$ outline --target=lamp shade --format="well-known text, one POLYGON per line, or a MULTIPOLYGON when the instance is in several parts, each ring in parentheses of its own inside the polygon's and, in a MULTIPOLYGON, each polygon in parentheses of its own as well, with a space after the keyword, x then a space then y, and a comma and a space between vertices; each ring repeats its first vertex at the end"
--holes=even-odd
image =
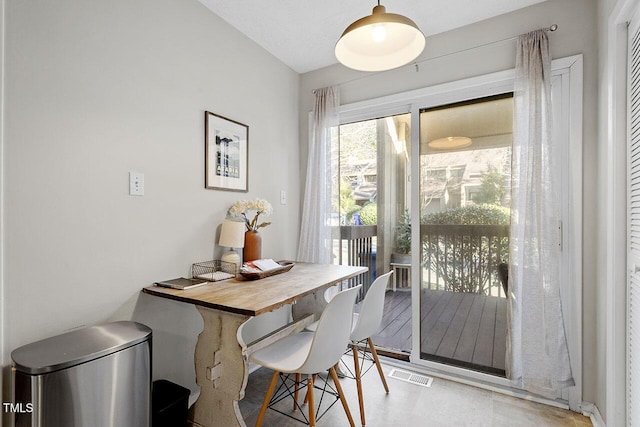
POLYGON ((220 235, 219 240, 219 245, 224 247, 235 248, 240 248, 244 247, 244 238, 245 226, 244 222, 226 220, 222 223, 220 235))
POLYGON ((451 136, 449 137, 441 138, 428 142, 428 147, 435 149, 443 150, 463 148, 468 146, 472 144, 471 138, 459 136, 451 136))
POLYGON ((350 68, 363 71, 381 71, 396 68, 406 64, 418 57, 425 47, 425 36, 411 19, 398 14, 387 13, 384 6, 379 5, 373 8, 372 14, 354 22, 345 30, 335 46, 335 54, 338 61, 350 68))

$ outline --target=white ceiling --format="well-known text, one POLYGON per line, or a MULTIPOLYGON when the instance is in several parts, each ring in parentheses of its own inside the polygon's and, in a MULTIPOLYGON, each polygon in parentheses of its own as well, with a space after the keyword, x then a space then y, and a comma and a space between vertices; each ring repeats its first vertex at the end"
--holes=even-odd
MULTIPOLYGON (((370 14, 372 9, 377 3, 373 0, 280 0, 276 1, 254 0, 198 0, 215 13, 297 72, 302 73, 314 70, 337 63, 333 53, 335 44, 346 27, 352 22, 370 14)), ((402 14, 412 19, 427 36, 443 32, 506 13, 544 1, 545 0, 385 0, 380 3, 386 7, 387 12, 402 14)))

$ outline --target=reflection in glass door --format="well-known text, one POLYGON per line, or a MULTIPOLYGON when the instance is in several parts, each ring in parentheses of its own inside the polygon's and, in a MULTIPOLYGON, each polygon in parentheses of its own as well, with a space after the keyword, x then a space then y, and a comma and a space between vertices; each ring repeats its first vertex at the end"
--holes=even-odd
POLYGON ((503 376, 505 371, 507 265, 510 213, 510 176, 513 111, 512 93, 428 109, 420 111, 419 207, 420 217, 420 358, 503 376))
POLYGON ((409 179, 410 167, 410 113, 344 124, 339 127, 339 146, 335 147, 338 166, 336 179, 340 193, 335 195, 333 208, 334 228, 334 262, 340 264, 363 265, 369 267, 369 272, 353 281, 363 285, 365 293, 376 276, 393 269, 397 271, 386 295, 384 320, 379 333, 371 338, 384 354, 408 356, 411 350, 411 297, 409 277, 411 238, 409 211, 411 194, 409 179))

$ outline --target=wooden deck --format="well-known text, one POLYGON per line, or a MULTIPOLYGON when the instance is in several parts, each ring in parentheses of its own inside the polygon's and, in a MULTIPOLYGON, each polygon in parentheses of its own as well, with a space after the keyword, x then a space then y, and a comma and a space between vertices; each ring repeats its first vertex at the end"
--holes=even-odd
MULTIPOLYGON (((506 328, 506 302, 504 298, 465 293, 458 293, 434 290, 423 290, 421 301, 421 358, 500 375, 505 375, 506 328)), ((380 332, 372 337, 376 345, 385 349, 399 350, 406 353, 411 352, 411 293, 406 291, 386 291, 385 312, 380 332)))

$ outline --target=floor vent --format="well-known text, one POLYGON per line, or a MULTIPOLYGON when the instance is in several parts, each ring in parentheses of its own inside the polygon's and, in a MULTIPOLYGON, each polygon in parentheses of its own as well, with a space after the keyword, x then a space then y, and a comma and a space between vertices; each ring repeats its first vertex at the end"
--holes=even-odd
POLYGON ((433 378, 405 371, 399 370, 395 368, 390 372, 389 377, 393 378, 414 384, 425 387, 431 387, 432 381, 433 383, 433 378))

